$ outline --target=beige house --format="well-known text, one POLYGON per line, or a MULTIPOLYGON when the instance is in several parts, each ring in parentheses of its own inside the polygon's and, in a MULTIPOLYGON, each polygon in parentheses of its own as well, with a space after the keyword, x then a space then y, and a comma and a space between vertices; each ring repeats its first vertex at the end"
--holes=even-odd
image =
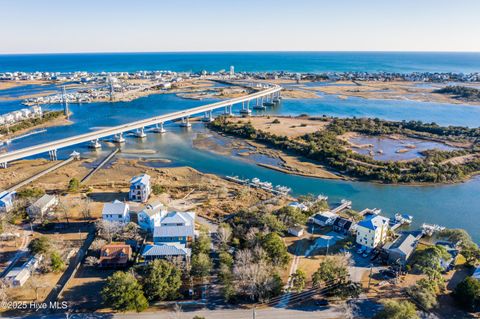
POLYGON ((389 219, 385 217, 378 215, 374 215, 370 217, 363 220, 357 224, 356 237, 356 242, 361 245, 372 249, 386 242, 387 233, 389 229, 389 219))

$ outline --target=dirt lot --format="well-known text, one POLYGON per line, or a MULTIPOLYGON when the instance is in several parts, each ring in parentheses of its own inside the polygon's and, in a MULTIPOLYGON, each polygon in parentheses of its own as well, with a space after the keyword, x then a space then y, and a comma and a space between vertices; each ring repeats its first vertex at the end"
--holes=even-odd
POLYGON ((323 129, 330 122, 326 121, 311 120, 303 117, 292 117, 270 116, 254 116, 256 117, 238 118, 238 121, 243 123, 250 122, 253 126, 256 129, 276 135, 281 136, 285 136, 293 138, 318 131, 323 129), (273 123, 277 121, 280 123, 273 123))

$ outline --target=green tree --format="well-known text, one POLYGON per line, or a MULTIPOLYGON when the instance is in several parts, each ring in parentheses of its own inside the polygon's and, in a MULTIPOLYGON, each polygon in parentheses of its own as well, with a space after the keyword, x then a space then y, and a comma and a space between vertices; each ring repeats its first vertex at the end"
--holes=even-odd
POLYGON ((134 310, 138 312, 145 310, 148 306, 148 302, 144 295, 142 288, 133 274, 119 271, 117 271, 111 276, 107 278, 106 283, 101 292, 102 299, 106 305, 111 306, 114 310, 121 311, 129 311, 134 310))
POLYGON ((160 195, 160 194, 165 192, 165 188, 162 185, 158 184, 154 184, 152 187, 152 191, 154 195, 160 195))
POLYGON ((299 269, 298 268, 294 274, 292 274, 291 283, 292 281, 292 289, 297 292, 301 292, 304 288, 306 283, 306 276, 305 272, 299 269))
POLYGON ((272 264, 276 266, 285 266, 289 262, 290 258, 288 254, 287 248, 280 236, 276 233, 269 233, 262 238, 261 244, 267 255, 272 264))
POLYGON ((28 247, 31 253, 35 255, 36 254, 45 254, 50 250, 51 244, 49 240, 46 236, 42 236, 34 239, 29 243, 28 247))
POLYGON ((312 282, 314 287, 318 287, 322 284, 329 285, 334 282, 345 282, 348 278, 348 271, 345 265, 341 264, 336 258, 328 258, 319 264, 319 268, 313 273, 312 278, 312 282))
POLYGON ((211 271, 213 266, 212 262, 210 258, 207 254, 203 253, 193 254, 191 265, 192 263, 192 267, 191 269, 192 275, 200 278, 204 278, 208 276, 209 275, 211 271))
POLYGON ((207 232, 205 231, 201 231, 197 239, 193 242, 191 247, 194 254, 202 253, 207 254, 210 252, 211 244, 211 240, 207 232))
POLYGON ((283 222, 287 227, 291 227, 297 224, 305 224, 307 220, 308 216, 301 211, 300 209, 290 206, 286 206, 277 211, 276 215, 277 215, 279 220, 283 222))
POLYGON ((65 264, 58 252, 52 252, 50 256, 51 266, 53 272, 56 272, 61 271, 65 269, 65 264))
POLYGON ((407 290, 408 294, 424 308, 428 310, 434 308, 437 304, 437 294, 439 291, 437 283, 433 281, 425 279, 420 279, 415 285, 408 288, 407 290))
POLYGON ((374 318, 381 319, 417 319, 419 318, 416 312, 415 305, 408 301, 385 300, 382 303, 384 307, 374 318))
POLYGON ((451 256, 445 248, 446 247, 435 245, 437 246, 432 246, 420 251, 416 251, 414 256, 413 256, 411 264, 413 264, 414 268, 426 274, 430 273, 432 276, 437 276, 436 272, 440 272, 442 269, 441 264, 441 260, 447 260, 451 258, 451 256), (434 273, 431 270, 435 271, 434 273))
POLYGON ((461 306, 470 311, 476 311, 480 305, 480 282, 476 279, 469 276, 464 279, 463 281, 459 283, 455 289, 454 294, 455 299, 461 306))
POLYGON ((182 277, 181 271, 170 262, 163 260, 155 260, 146 266, 142 282, 143 282, 143 289, 145 294, 149 300, 171 300, 176 298, 180 295, 178 292, 182 284, 181 275, 182 277))
POLYGON ((68 185, 68 191, 71 192, 77 192, 80 188, 80 181, 76 178, 71 178, 68 185))
POLYGON ((18 191, 17 192, 17 196, 21 198, 30 198, 35 197, 35 198, 43 196, 45 193, 45 191, 41 188, 33 187, 31 188, 24 188, 18 191))
POLYGON ((222 251, 221 253, 220 251, 219 258, 220 264, 223 264, 230 268, 233 266, 234 260, 231 254, 227 253, 229 252, 222 251))

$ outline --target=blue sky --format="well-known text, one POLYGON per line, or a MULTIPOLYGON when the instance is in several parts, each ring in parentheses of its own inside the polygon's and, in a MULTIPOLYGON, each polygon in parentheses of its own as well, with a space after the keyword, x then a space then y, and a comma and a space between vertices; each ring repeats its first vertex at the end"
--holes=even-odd
POLYGON ((201 51, 277 51, 311 51, 480 51, 479 33, 480 29, 480 0, 325 0, 245 0, 239 1, 221 0, 130 0, 0 0, 0 53, 82 52, 201 51))

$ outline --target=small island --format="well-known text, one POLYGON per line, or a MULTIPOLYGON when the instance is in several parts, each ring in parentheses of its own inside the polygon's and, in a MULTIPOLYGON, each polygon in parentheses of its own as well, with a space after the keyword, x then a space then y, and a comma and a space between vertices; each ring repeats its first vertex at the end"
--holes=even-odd
POLYGON ((208 125, 215 131, 251 140, 288 153, 304 157, 323 165, 330 170, 347 178, 385 183, 452 183, 464 181, 480 171, 479 130, 463 127, 442 127, 434 123, 423 123, 419 121, 397 122, 373 119, 318 117, 299 116, 301 117, 264 117, 260 120, 251 118, 220 117, 208 125), (398 155, 416 151, 415 143, 429 142, 432 148, 419 150, 417 155, 407 159, 377 160, 374 153, 384 153, 381 149, 374 150, 374 145, 356 145, 353 138, 360 136, 366 138, 370 137, 387 138, 397 143, 394 153, 398 155), (366 153, 360 152, 364 147, 370 150, 366 153), (289 124, 282 126, 282 121, 289 124))

